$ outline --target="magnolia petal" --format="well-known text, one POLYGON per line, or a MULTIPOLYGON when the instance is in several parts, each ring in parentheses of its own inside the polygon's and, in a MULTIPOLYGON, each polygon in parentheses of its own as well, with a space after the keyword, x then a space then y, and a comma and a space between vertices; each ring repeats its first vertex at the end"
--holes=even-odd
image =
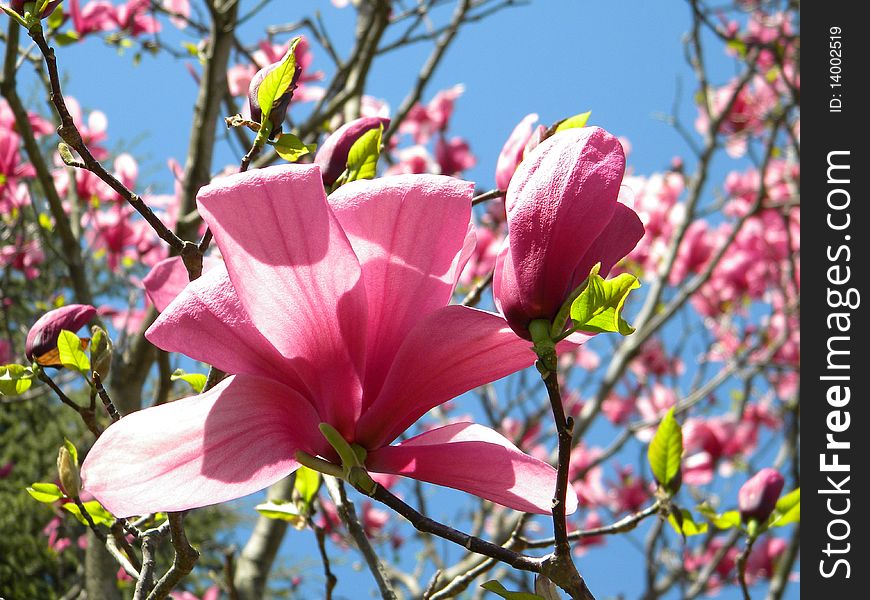
POLYGON ((398 352, 379 396, 363 414, 357 429, 357 440, 367 448, 376 448, 392 441, 431 408, 480 385, 491 382, 533 364, 535 359, 530 343, 517 337, 499 315, 463 306, 454 305, 444 307, 425 317, 407 334, 398 352))
MULTIPOLYGON (((146 293, 158 312, 163 312, 170 303, 177 297, 190 281, 187 270, 180 255, 160 260, 142 280, 146 293)), ((220 259, 212 257, 204 257, 202 266, 203 274, 222 264, 220 259)))
MULTIPOLYGON (((461 490, 519 511, 541 514, 550 514, 556 485, 556 470, 551 466, 524 453, 496 431, 474 423, 456 423, 424 433, 395 446, 387 446, 371 452, 365 463, 372 471, 407 476, 420 480, 461 490)), ((577 509, 577 497, 569 486, 566 501, 567 514, 577 509)))
POLYGON ((419 319, 448 304, 457 278, 464 264, 460 264, 469 234, 473 184, 449 177, 434 175, 401 175, 381 178, 371 181, 357 181, 341 187, 329 196, 329 202, 361 263, 368 301, 368 346, 363 410, 376 397, 404 337, 419 319))
POLYGON ((159 316, 146 332, 146 338, 156 346, 169 352, 179 352, 230 374, 243 374, 263 376, 280 381, 311 397, 310 391, 294 367, 294 361, 286 359, 260 332, 251 321, 240 301, 224 265, 218 264, 195 281, 189 283, 159 316))
POLYGON ((294 391, 276 382, 261 378, 239 376, 229 378, 206 393, 132 413, 111 426, 100 436, 82 465, 83 487, 117 517, 146 514, 161 511, 178 511, 217 503, 241 497, 266 487, 286 476, 298 467, 293 455, 299 449, 316 455, 323 444, 317 429, 319 419, 310 404, 294 391))
POLYGON ((318 167, 311 165, 287 165, 251 171, 223 178, 201 190, 198 196, 199 211, 212 230, 239 298, 254 325, 286 358, 293 359, 296 370, 307 383, 320 414, 344 435, 351 435, 361 407, 361 380, 365 364, 367 305, 360 265, 345 235, 327 203, 318 167))
POLYGON ((644 234, 644 227, 639 217, 634 210, 623 204, 618 203, 611 219, 603 231, 593 243, 579 262, 571 283, 575 288, 587 278, 591 269, 596 263, 601 262, 601 268, 598 274, 605 278, 609 272, 619 261, 633 250, 644 234))
POLYGON ((511 180, 506 199, 510 237, 510 249, 522 312, 530 319, 553 317, 568 294, 572 291, 573 275, 580 260, 609 223, 614 212, 625 165, 623 150, 618 139, 597 126, 563 131, 553 136, 534 149, 522 162, 511 180))
POLYGON ((539 117, 535 112, 525 116, 514 128, 504 145, 498 157, 495 174, 495 181, 498 189, 506 190, 517 167, 522 160, 525 146, 533 132, 534 124, 538 121, 539 117))

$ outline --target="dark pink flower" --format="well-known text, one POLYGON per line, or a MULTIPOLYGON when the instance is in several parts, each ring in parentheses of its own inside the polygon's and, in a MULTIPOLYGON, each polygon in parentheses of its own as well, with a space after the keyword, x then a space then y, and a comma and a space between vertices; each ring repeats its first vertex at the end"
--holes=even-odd
POLYGON ((495 182, 498 189, 506 190, 515 171, 522 160, 527 143, 532 136, 534 124, 539 118, 536 113, 531 113, 522 119, 516 126, 505 143, 498 157, 495 175, 495 182))
POLYGON ((72 304, 50 311, 39 318, 29 331, 25 343, 25 354, 28 360, 33 360, 55 348, 61 331, 66 330, 76 332, 95 316, 96 310, 92 305, 72 304))
POLYGON ((631 250, 643 235, 643 226, 633 210, 617 201, 625 166, 622 146, 615 137, 597 126, 563 131, 545 141, 523 160, 511 181, 506 198, 508 233, 498 257, 493 284, 493 290, 497 305, 516 334, 529 339, 528 326, 531 321, 542 318, 551 322, 570 293, 585 280, 596 263, 601 263, 600 275, 605 276, 615 264, 631 250))
POLYGON ((752 520, 765 521, 773 511, 784 485, 784 478, 777 470, 770 468, 763 468, 740 488, 738 495, 738 505, 742 520, 746 522, 752 520))
POLYGON ((390 123, 389 118, 371 117, 364 117, 346 123, 333 132, 324 142, 317 151, 314 162, 320 167, 324 184, 331 187, 347 167, 348 153, 355 142, 365 133, 381 126, 386 130, 390 123))

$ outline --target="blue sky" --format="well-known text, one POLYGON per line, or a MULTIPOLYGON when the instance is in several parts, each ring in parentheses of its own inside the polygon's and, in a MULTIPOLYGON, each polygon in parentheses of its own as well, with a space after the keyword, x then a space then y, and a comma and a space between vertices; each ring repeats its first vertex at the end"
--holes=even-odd
MULTIPOLYGON (((462 31, 435 75, 423 99, 427 102, 437 91, 462 82, 466 91, 456 105, 450 133, 467 137, 480 163, 465 176, 486 189, 492 188, 496 157, 509 131, 528 112, 538 112, 545 123, 591 109, 591 122, 629 139, 633 147, 629 162, 638 174, 665 169, 675 155, 688 157, 688 150, 678 134, 660 118, 678 106, 681 118, 691 130, 696 113, 692 100, 695 89, 693 76, 685 63, 681 37, 688 27, 689 5, 677 0, 658 1, 589 2, 572 0, 537 0, 526 6, 508 9, 462 31)), ((142 181, 155 185, 155 191, 169 191, 171 183, 165 160, 171 156, 184 161, 196 86, 182 63, 146 55, 139 66, 133 66, 129 50, 123 57, 95 38, 83 44, 57 51, 62 71, 69 77, 65 90, 78 98, 85 108, 101 108, 109 118, 110 147, 142 157, 142 181)), ((633 533, 583 557, 578 564, 600 600, 621 591, 634 598, 642 588, 641 555, 636 546, 642 545, 646 526, 633 533)), ((318 7, 340 52, 350 47, 354 11, 335 9, 329 1, 301 2, 274 0, 266 14, 245 24, 242 37, 249 43, 259 39, 265 24, 293 22, 318 7)), ((387 55, 370 76, 369 92, 397 108, 430 49, 429 43, 387 55)), ((282 554, 292 564, 316 553, 311 532, 289 532, 282 554)), ((361 598, 356 589, 370 585, 369 574, 345 567, 341 570, 338 597, 361 598)), ((716 83, 725 83, 734 71, 729 60, 712 44, 708 56, 716 83)), ((223 144, 213 165, 215 170, 238 161, 223 144)), ((315 46, 315 68, 330 70, 326 56, 315 46)), ((741 164, 729 159, 716 165, 718 177, 741 164)), ((449 507, 459 500, 450 492, 437 497, 449 507)), ((162 37, 169 42, 185 38, 168 30, 162 37)), ((738 598, 735 589, 720 597, 738 598)), ((319 583, 313 582, 312 593, 319 592, 319 583)), ((237 503, 250 508, 251 499, 237 503)), ((242 10, 256 3, 245 1, 242 10)), ((796 588, 788 597, 799 597, 796 588)))

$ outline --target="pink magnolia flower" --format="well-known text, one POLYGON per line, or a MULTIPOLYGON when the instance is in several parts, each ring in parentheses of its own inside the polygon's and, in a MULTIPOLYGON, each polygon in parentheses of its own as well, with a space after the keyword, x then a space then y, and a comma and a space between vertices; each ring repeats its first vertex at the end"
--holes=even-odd
POLYGON ((386 130, 390 123, 389 118, 369 117, 363 117, 344 124, 329 135, 317 151, 314 162, 320 167, 323 179, 324 185, 329 186, 333 185, 347 167, 348 157, 349 152, 354 143, 368 131, 382 127, 386 130))
MULTIPOLYGON (((472 184, 438 176, 384 178, 350 183, 326 198, 318 166, 286 165, 226 177, 200 190, 198 205, 225 260, 226 269, 216 268, 189 284, 148 330, 148 339, 164 350, 184 353, 233 375, 203 394, 133 413, 106 429, 82 465, 83 486, 117 516, 197 507, 245 496, 287 476, 299 466, 295 457, 298 450, 336 462, 337 454, 320 433, 318 424, 329 423, 345 440, 366 450, 365 466, 373 472, 401 475, 460 489, 519 510, 549 514, 556 470, 526 455, 497 432, 473 423, 457 423, 428 431, 394 446, 389 444, 430 409, 466 391, 530 365, 535 357, 498 315, 461 306, 446 306, 474 241, 469 219, 472 184)), ((575 497, 569 496, 569 511, 576 507, 575 497)))
POLYGON ((446 140, 443 136, 439 136, 436 143, 435 154, 437 160, 440 168, 440 173, 449 176, 459 176, 461 172, 474 167, 477 163, 477 159, 472 153, 468 143, 464 138, 456 137, 446 140))
POLYGON ((498 157, 495 175, 495 182, 498 189, 506 190, 515 171, 523 158, 526 145, 533 133, 534 123, 538 121, 539 116, 535 113, 531 113, 523 118, 516 126, 505 143, 498 157))
POLYGON ((439 167, 424 145, 415 145, 399 150, 397 154, 398 161, 387 169, 385 175, 415 174, 438 173, 439 167))
POLYGON ((38 276, 40 272, 38 266, 45 261, 45 255, 41 247, 39 240, 25 240, 23 237, 19 236, 14 243, 0 248, 0 266, 4 267, 9 266, 22 272, 25 278, 29 280, 38 276))
POLYGON ((573 290, 585 280, 596 263, 601 263, 600 275, 605 276, 618 261, 632 250, 643 234, 643 227, 635 211, 617 201, 625 166, 622 146, 615 137, 597 126, 560 132, 539 145, 520 165, 510 183, 506 198, 508 232, 497 260, 493 285, 496 304, 516 333, 529 340, 528 324, 535 319, 553 320, 563 303, 573 290))
POLYGON ((464 91, 464 87, 461 83, 448 89, 439 91, 426 106, 418 103, 412 107, 399 127, 399 132, 410 134, 416 144, 424 144, 428 142, 434 133, 446 130, 454 109, 455 102, 464 91))
POLYGON ((120 5, 114 8, 114 14, 110 16, 120 30, 125 30, 135 37, 144 33, 152 33, 159 32, 161 28, 158 20, 153 15, 148 13, 152 10, 150 0, 130 0, 125 4, 120 5))
POLYGON ((73 27, 77 34, 81 37, 97 32, 111 30, 114 26, 113 18, 114 12, 114 6, 109 2, 105 0, 98 0, 89 2, 82 8, 80 4, 80 0, 71 0, 70 7, 70 13, 73 27))
POLYGON ((763 468, 740 488, 738 496, 738 505, 743 522, 747 522, 753 519, 763 521, 768 518, 773 511, 784 486, 784 478, 777 470, 770 468, 763 468))
POLYGON ((29 330, 25 344, 25 354, 28 360, 33 360, 55 348, 62 330, 77 331, 91 320, 96 315, 96 310, 92 305, 71 304, 50 311, 41 316, 29 330))

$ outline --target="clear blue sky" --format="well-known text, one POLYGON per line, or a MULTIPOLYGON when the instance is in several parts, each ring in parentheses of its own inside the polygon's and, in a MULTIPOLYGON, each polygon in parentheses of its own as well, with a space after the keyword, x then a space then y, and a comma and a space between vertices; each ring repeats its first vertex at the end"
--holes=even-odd
MULTIPOLYGON (((688 27, 688 4, 677 0, 606 2, 566 0, 535 0, 528 5, 506 10, 464 30, 438 70, 423 100, 428 100, 436 91, 462 82, 467 90, 456 106, 450 133, 467 137, 480 163, 466 175, 487 190, 493 186, 493 170, 500 147, 516 122, 528 112, 538 112, 545 123, 591 109, 592 122, 629 139, 633 148, 629 162, 639 174, 665 169, 674 155, 688 156, 688 150, 676 132, 656 115, 670 114, 677 101, 685 124, 691 128, 694 120, 694 80, 684 61, 681 37, 688 27)), ((196 84, 181 63, 145 56, 139 66, 133 67, 130 54, 119 56, 97 39, 58 51, 62 71, 70 77, 65 89, 88 108, 101 108, 109 117, 110 147, 143 157, 143 182, 154 184, 156 191, 170 191, 170 178, 164 162, 169 156, 184 161, 196 84)), ((623 592, 634 598, 642 587, 641 555, 637 548, 647 527, 583 557, 578 564, 599 600, 623 592)), ((259 39, 265 24, 293 22, 318 7, 340 52, 350 46, 354 11, 336 9, 328 2, 274 0, 265 16, 245 24, 243 37, 248 43, 259 39)), ((371 73, 369 92, 397 108, 431 47, 424 44, 388 55, 371 73)), ((311 532, 290 532, 282 554, 293 564, 315 554, 311 532)), ((358 590, 371 584, 368 574, 342 568, 337 597, 362 598, 358 590)), ((707 54, 714 71, 713 83, 724 83, 731 75, 730 60, 713 50, 707 54)), ((238 162, 223 145, 213 168, 238 162)), ((329 69, 329 60, 315 47, 315 68, 329 69)), ((730 160, 715 167, 719 176, 740 164, 730 160)), ((170 42, 184 38, 168 30, 162 37, 170 42)), ((738 598, 735 589, 720 597, 738 598)), ((243 11, 256 3, 243 0, 243 11)), ((319 582, 309 590, 319 596, 319 582)), ((787 597, 798 598, 797 588, 787 597)), ((319 566, 311 569, 319 578, 319 566)), ((238 505, 252 506, 249 499, 238 505)))

